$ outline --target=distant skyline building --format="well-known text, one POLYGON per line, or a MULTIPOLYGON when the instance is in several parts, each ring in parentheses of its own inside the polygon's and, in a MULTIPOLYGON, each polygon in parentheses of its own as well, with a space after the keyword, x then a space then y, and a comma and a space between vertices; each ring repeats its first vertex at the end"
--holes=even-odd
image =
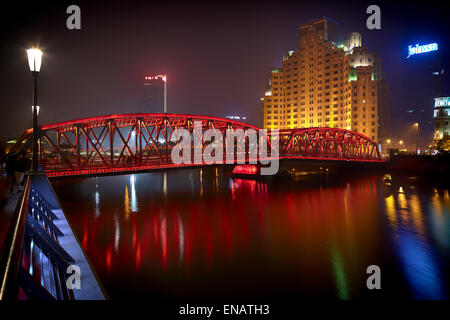
POLYGON ((434 113, 434 127, 435 131, 434 138, 437 139, 442 139, 444 135, 450 135, 450 97, 441 97, 435 98, 434 113))
POLYGON ((225 118, 233 120, 237 120, 243 122, 244 122, 248 119, 247 118, 246 116, 228 115, 230 116, 226 116, 225 118))
POLYGON ((444 78, 445 74, 443 56, 443 48, 436 42, 427 43, 429 42, 419 43, 410 44, 405 52, 405 68, 406 76, 408 80, 402 83, 401 94, 401 105, 399 106, 405 115, 404 120, 407 127, 419 123, 420 137, 419 145, 428 145, 434 137, 435 131, 435 124, 433 120, 433 109, 436 97, 442 97, 445 95, 444 86, 444 78))
POLYGON ((299 26, 299 48, 295 51, 288 51, 283 57, 282 68, 272 68, 269 83, 266 87, 263 99, 263 127, 270 129, 276 128, 280 129, 318 127, 327 127, 340 128, 359 132, 379 142, 386 137, 389 123, 389 109, 388 90, 382 70, 380 57, 362 46, 361 34, 354 32, 345 35, 339 25, 327 18, 321 18, 299 26))
POLYGON ((152 76, 146 76, 144 79, 144 112, 153 113, 167 113, 167 75, 154 75, 152 76))

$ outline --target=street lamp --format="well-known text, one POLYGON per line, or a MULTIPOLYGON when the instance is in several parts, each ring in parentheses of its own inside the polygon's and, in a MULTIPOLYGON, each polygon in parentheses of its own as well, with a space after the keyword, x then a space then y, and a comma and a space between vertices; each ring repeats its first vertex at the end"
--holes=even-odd
POLYGON ((162 78, 162 79, 164 82, 164 113, 167 113, 167 75, 164 75, 162 78))
POLYGON ((416 141, 416 153, 418 152, 419 148, 418 144, 419 142, 419 123, 417 122, 413 124, 415 125, 413 126, 415 126, 417 130, 416 141))
POLYGON ((41 67, 42 55, 42 51, 38 49, 35 48, 27 50, 28 61, 30 70, 33 76, 33 103, 32 107, 33 115, 33 154, 32 171, 37 173, 38 169, 38 147, 37 143, 38 139, 38 125, 37 121, 38 113, 39 108, 37 102, 37 77, 41 67))
POLYGON ((386 153, 389 153, 389 148, 391 143, 391 139, 387 139, 386 142, 386 153))

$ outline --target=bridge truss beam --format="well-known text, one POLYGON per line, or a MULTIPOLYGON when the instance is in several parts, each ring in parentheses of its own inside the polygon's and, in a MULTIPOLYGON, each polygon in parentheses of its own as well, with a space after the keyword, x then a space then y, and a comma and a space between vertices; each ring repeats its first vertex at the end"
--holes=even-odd
MULTIPOLYGON (((173 136, 175 129, 187 129, 194 140, 202 141, 200 150, 191 149, 192 155, 203 151, 210 141, 203 142, 204 132, 210 128, 226 137, 226 129, 241 130, 244 134, 236 136, 234 160, 237 164, 238 152, 244 153, 244 158, 248 160, 250 155, 248 138, 245 134, 246 130, 251 129, 258 131, 262 129, 247 124, 227 119, 202 116, 175 114, 122 114, 80 119, 42 126, 39 133, 39 157, 40 165, 49 177, 79 175, 88 175, 189 166, 190 165, 173 163, 170 155, 176 143, 173 136), (238 150, 237 145, 245 138, 245 150, 238 150)), ((311 159, 378 162, 382 161, 375 141, 359 133, 336 128, 308 128, 304 129, 279 130, 279 159, 311 159)), ((17 152, 24 148, 29 148, 32 135, 32 128, 21 136, 12 150, 17 152)), ((218 143, 223 150, 224 164, 227 146, 225 140, 218 143)), ((267 141, 269 146, 272 139, 277 139, 272 132, 268 132, 267 141)), ((203 165, 207 164, 200 160, 191 165, 203 165)))

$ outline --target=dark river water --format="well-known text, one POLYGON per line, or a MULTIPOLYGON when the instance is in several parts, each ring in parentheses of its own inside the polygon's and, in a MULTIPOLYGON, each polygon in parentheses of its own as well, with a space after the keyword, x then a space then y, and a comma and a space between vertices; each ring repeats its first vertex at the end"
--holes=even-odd
POLYGON ((355 299, 368 297, 393 298, 444 299, 450 296, 450 201, 448 188, 431 185, 417 178, 393 176, 388 182, 382 175, 333 179, 323 182, 257 181, 231 178, 219 170, 210 168, 167 171, 105 177, 52 181, 62 206, 107 292, 112 300, 143 298, 188 300, 193 299, 263 299, 306 298, 355 299), (381 290, 368 290, 366 268, 375 264, 381 269, 381 290))

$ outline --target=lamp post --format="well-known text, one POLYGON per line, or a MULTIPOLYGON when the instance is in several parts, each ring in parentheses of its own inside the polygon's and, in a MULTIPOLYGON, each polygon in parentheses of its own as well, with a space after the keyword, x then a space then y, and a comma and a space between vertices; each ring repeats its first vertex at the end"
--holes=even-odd
POLYGON ((162 78, 162 79, 164 83, 164 113, 167 113, 167 75, 164 75, 162 78))
POLYGON ((42 55, 42 51, 36 48, 27 50, 28 61, 30 70, 32 72, 33 80, 33 103, 32 107, 33 115, 33 154, 32 171, 37 173, 38 169, 38 114, 39 108, 37 98, 37 77, 41 67, 42 55))
POLYGON ((419 147, 418 145, 419 141, 419 123, 417 122, 413 124, 415 125, 413 126, 415 126, 417 130, 416 133, 417 133, 416 138, 416 154, 418 153, 419 147))

